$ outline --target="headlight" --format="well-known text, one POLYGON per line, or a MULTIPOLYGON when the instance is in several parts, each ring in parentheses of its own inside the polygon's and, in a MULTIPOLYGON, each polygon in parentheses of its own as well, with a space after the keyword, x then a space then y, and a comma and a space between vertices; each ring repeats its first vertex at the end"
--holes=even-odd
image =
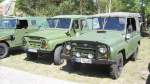
POLYGON ((101 47, 100 49, 99 47, 99 52, 103 54, 105 54, 107 52, 107 48, 105 47, 101 47))
POLYGON ((76 57, 80 57, 81 55, 81 54, 77 52, 76 55, 76 57))
POLYGON ((90 54, 88 54, 88 58, 90 59, 94 58, 94 55, 90 54))
POLYGON ((48 46, 47 42, 44 40, 42 40, 42 48, 47 48, 48 46))
POLYGON ((69 50, 71 50, 71 45, 66 45, 66 49, 69 50))

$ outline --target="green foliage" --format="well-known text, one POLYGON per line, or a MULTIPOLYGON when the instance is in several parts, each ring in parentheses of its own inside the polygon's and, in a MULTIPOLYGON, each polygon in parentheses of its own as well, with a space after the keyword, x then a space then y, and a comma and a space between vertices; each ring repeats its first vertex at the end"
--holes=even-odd
MULTIPOLYGON (((23 12, 28 15, 39 16, 52 16, 62 14, 80 14, 80 0, 63 0, 63 2, 59 4, 56 4, 50 0, 17 0, 17 4, 16 5, 17 9, 23 12)), ((139 12, 141 11, 140 7, 141 7, 140 1, 142 0, 112 0, 112 9, 113 13, 115 11, 134 12, 139 12)), ((109 0, 96 0, 100 3, 94 3, 93 0, 83 0, 83 14, 93 14, 97 13, 96 4, 99 4, 100 8, 100 12, 108 12, 108 10, 109 0)), ((150 4, 149 0, 145 0, 145 9, 146 15, 149 15, 150 13, 150 4)))

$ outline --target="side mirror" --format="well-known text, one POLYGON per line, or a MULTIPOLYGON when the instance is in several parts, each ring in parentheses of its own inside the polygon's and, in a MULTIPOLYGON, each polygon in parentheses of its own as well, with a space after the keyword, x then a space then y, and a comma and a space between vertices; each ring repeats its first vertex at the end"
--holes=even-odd
POLYGON ((127 40, 131 38, 131 34, 126 34, 126 38, 125 36, 126 40, 127 40))
POLYGON ((68 30, 64 33, 68 36, 72 36, 70 34, 70 31, 68 30))

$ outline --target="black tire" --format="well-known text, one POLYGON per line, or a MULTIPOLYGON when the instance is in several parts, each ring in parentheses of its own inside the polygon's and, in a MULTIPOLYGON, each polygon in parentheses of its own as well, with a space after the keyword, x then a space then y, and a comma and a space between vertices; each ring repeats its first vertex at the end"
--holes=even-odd
POLYGON ((28 52, 26 53, 27 55, 27 59, 30 60, 36 60, 38 57, 37 53, 28 52))
POLYGON ((117 57, 118 57, 115 64, 112 64, 110 67, 110 75, 112 79, 118 79, 120 77, 123 67, 123 57, 122 53, 119 53, 117 57))
POLYGON ((61 53, 62 55, 62 51, 63 47, 62 46, 58 46, 55 50, 54 55, 54 64, 56 65, 60 65, 64 63, 64 58, 63 60, 61 53))
POLYGON ((2 59, 8 56, 9 54, 9 46, 8 48, 7 44, 3 43, 0 43, 0 59, 2 59))
POLYGON ((79 70, 81 68, 82 64, 80 63, 75 62, 71 62, 71 60, 67 60, 67 66, 72 69, 75 70, 79 70))
POLYGON ((132 62, 133 61, 136 61, 138 56, 139 49, 138 46, 136 50, 131 57, 132 62))

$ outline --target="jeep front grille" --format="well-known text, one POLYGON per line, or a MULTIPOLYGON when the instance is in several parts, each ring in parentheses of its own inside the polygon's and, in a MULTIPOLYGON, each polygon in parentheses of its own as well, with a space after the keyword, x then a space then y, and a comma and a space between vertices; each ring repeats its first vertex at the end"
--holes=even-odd
POLYGON ((77 54, 75 53, 80 53, 81 54, 81 58, 88 58, 88 54, 90 54, 94 55, 94 58, 98 57, 97 56, 97 49, 96 45, 91 44, 83 42, 84 43, 76 43, 76 44, 75 46, 73 42, 72 44, 72 48, 73 46, 72 51, 72 55, 74 56, 77 54))
POLYGON ((42 46, 42 42, 43 38, 37 38, 33 37, 35 38, 31 37, 30 36, 29 42, 28 40, 30 47, 35 48, 41 48, 42 46))
POLYGON ((99 52, 98 44, 93 42, 84 42, 80 41, 82 42, 78 42, 74 43, 74 42, 71 43, 72 47, 72 51, 71 49, 72 53, 72 56, 76 56, 76 53, 80 53, 82 59, 83 58, 88 58, 88 54, 90 54, 94 55, 94 59, 102 59, 103 57, 99 52), (74 45, 75 44, 77 45, 74 45))

